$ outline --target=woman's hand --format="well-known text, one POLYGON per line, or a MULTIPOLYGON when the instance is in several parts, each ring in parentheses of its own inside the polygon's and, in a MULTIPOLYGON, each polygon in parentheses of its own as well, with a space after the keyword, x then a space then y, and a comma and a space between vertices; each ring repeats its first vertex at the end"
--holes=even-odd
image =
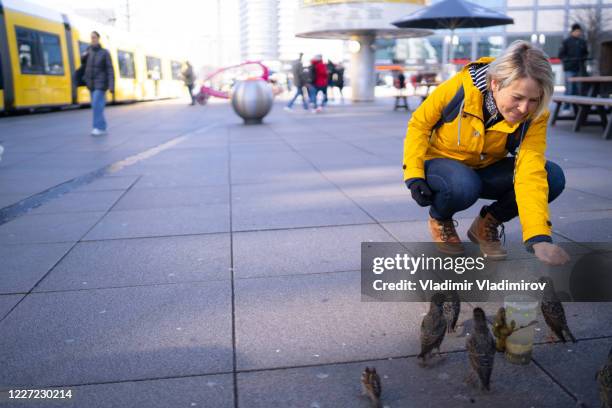
POLYGON ((541 242, 533 244, 533 249, 536 256, 539 260, 547 264, 554 265, 562 265, 568 262, 570 259, 569 255, 559 246, 548 242, 541 242))
POLYGON ((424 179, 418 179, 411 182, 409 188, 411 191, 412 198, 416 201, 418 205, 424 207, 432 205, 433 193, 424 179))

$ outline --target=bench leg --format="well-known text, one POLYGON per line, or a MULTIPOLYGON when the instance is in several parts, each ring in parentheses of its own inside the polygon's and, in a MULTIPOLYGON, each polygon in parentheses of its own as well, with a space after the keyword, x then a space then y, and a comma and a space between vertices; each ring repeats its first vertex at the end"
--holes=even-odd
POLYGON ((585 123, 590 109, 590 105, 580 105, 578 109, 578 113, 575 120, 574 125, 574 129, 573 127, 574 132, 578 132, 583 124, 585 123))
POLYGON ((551 118, 550 117, 550 121, 549 125, 551 126, 554 126, 557 120, 562 104, 561 102, 556 102, 556 106, 555 106, 553 114, 551 118))
POLYGON ((605 129, 608 123, 608 122, 605 109, 603 106, 597 106, 597 112, 599 115, 600 116, 602 125, 604 128, 605 129))
POLYGON ((607 140, 612 138, 612 113, 611 113, 607 121, 607 125, 604 131, 603 135, 603 139, 605 139, 607 140))

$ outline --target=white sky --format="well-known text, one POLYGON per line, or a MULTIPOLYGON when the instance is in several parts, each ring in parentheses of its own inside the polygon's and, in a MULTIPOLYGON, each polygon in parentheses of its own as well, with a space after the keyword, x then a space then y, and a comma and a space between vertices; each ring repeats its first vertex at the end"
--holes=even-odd
POLYGON ((131 31, 147 38, 147 42, 159 43, 163 48, 167 47, 189 59, 197 65, 226 65, 239 59, 239 27, 238 0, 177 0, 167 1, 135 0, 28 0, 50 8, 70 11, 76 9, 100 9, 101 14, 104 10, 113 9, 117 18, 116 27, 124 29, 126 25, 127 4, 129 3, 131 31), (218 3, 222 3, 221 20, 218 19, 218 3))

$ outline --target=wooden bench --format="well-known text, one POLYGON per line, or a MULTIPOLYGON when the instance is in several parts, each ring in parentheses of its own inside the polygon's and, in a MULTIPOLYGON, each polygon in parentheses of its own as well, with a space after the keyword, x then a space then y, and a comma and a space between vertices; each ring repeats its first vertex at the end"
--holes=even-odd
POLYGON ((604 126, 603 138, 608 139, 612 138, 612 114, 610 110, 612 109, 612 98, 589 97, 585 96, 569 95, 554 95, 552 99, 556 105, 549 122, 552 127, 558 120, 574 120, 574 124, 573 131, 578 132, 582 126, 593 124, 604 126), (567 116, 559 116, 562 104, 569 104, 574 106, 575 115, 567 116), (602 119, 598 122, 587 122, 588 114, 597 114, 602 119))

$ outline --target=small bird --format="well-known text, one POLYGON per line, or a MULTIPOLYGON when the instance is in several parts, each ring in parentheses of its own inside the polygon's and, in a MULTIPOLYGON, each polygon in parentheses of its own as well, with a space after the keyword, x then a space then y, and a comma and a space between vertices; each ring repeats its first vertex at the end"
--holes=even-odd
POLYGON ((466 348, 468 352, 470 365, 473 373, 477 374, 481 384, 482 390, 490 391, 490 380, 493 367, 496 350, 495 346, 495 342, 488 328, 484 311, 480 308, 475 308, 473 312, 474 326, 473 332, 469 335, 466 341, 466 348))
POLYGON ((447 323, 443 313, 443 306, 446 296, 441 293, 436 293, 432 296, 431 300, 429 312, 424 316, 421 325, 421 333, 420 337, 421 345, 421 352, 417 357, 422 360, 421 365, 425 365, 428 357, 434 349, 437 349, 438 355, 440 355, 440 347, 446 333, 447 323))
POLYGON ((457 291, 451 291, 448 295, 443 309, 444 311, 444 315, 447 321, 447 333, 454 333, 459 316, 461 308, 461 303, 459 295, 457 291))
POLYGON ((376 371, 375 367, 370 368, 366 367, 361 376, 362 393, 370 398, 373 408, 380 408, 381 406, 380 398, 382 391, 381 385, 380 378, 376 371))
POLYGON ((552 333, 553 333, 564 343, 566 342, 565 333, 575 344, 576 340, 568 326, 563 305, 558 299, 552 279, 548 277, 542 277, 537 281, 541 283, 546 283, 544 290, 544 294, 541 303, 541 309, 543 317, 551 332, 548 337, 550 343, 554 340, 552 333))
POLYGON ((500 352, 504 352, 506 347, 506 339, 514 332, 516 324, 514 320, 511 321, 510 325, 507 324, 506 317, 506 311, 504 307, 500 307, 498 311, 495 319, 493 325, 493 334, 496 339, 496 349, 500 352))
POLYGON ((599 391, 601 402, 601 408, 612 408, 612 347, 608 354, 608 358, 607 362, 596 374, 596 379, 598 383, 599 387, 599 391))

